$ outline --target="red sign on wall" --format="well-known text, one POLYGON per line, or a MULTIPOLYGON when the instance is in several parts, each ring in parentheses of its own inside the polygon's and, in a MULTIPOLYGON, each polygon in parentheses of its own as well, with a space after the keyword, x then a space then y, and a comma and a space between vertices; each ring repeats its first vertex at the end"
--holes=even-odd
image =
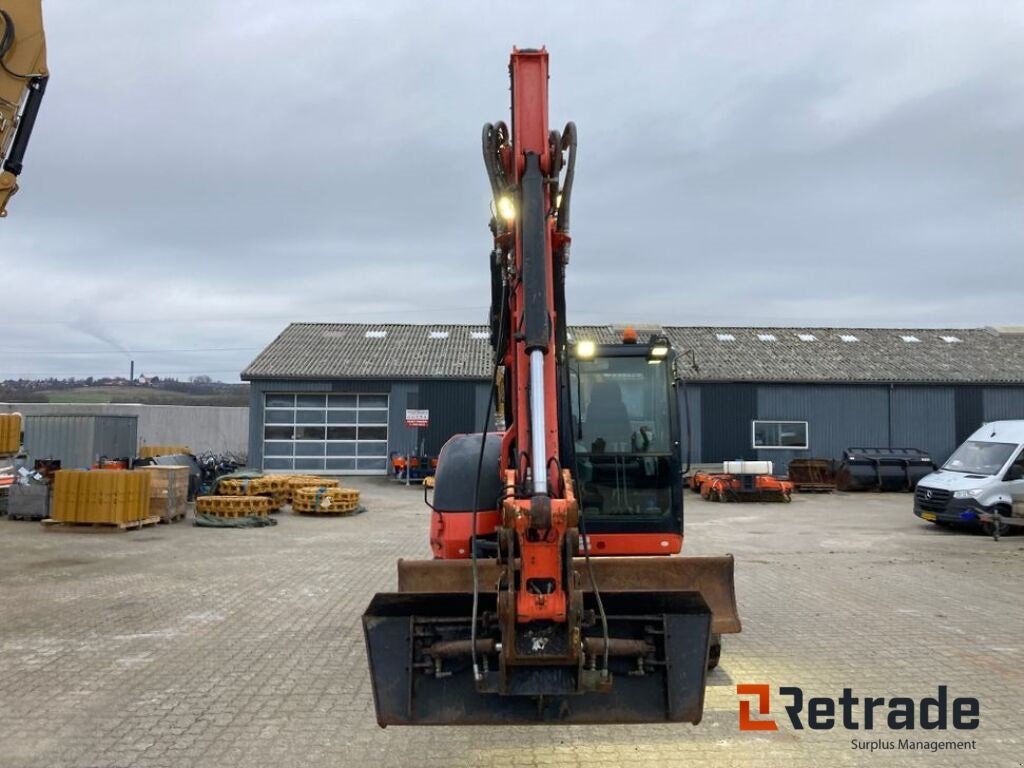
POLYGON ((427 427, 429 423, 429 410, 425 409, 407 409, 405 416, 405 425, 408 427, 427 427))

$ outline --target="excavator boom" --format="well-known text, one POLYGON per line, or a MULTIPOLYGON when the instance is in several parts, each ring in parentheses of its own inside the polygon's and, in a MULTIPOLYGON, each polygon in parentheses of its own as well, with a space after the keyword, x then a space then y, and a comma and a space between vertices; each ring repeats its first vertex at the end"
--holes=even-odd
POLYGON ((17 181, 22 169, 25 154, 48 79, 45 38, 43 27, 41 0, 0 0, 0 218, 7 215, 6 206, 9 199, 18 189, 17 181))

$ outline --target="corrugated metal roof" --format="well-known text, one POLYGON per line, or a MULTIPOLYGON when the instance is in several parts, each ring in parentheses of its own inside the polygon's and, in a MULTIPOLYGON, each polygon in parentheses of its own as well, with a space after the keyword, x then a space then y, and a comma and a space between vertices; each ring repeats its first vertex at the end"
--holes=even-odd
MULTIPOLYGON (((663 328, 677 350, 691 350, 699 370, 688 372, 691 381, 985 383, 1024 384, 1024 334, 987 329, 743 327, 667 327, 663 328)), ((487 379, 490 370, 491 352, 485 326, 443 324, 429 325, 292 323, 243 371, 242 379, 419 379, 428 378, 487 379)), ((575 326, 569 330, 573 338, 608 343, 618 340, 622 326, 575 326)), ((641 339, 658 326, 645 326, 640 331, 641 339)))

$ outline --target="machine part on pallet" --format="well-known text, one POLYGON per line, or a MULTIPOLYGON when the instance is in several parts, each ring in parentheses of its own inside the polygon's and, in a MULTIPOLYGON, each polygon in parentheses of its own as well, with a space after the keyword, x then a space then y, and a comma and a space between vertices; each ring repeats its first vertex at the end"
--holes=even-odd
POLYGON ((149 495, 151 478, 149 474, 118 470, 61 470, 55 473, 50 517, 56 522, 107 525, 132 523, 149 518, 149 495))
POLYGON ((13 520, 27 520, 38 521, 50 517, 51 495, 51 488, 49 484, 41 483, 26 484, 16 483, 4 489, 7 502, 7 516, 13 520))
POLYGON ((195 456, 188 454, 171 454, 163 456, 159 456, 138 460, 132 465, 136 468, 144 466, 184 466, 189 468, 188 495, 188 501, 193 501, 200 493, 202 485, 202 471, 195 456))
POLYGON ((361 511, 359 491, 353 489, 304 486, 295 489, 292 502, 293 511, 302 513, 349 514, 361 511))
POLYGON ((769 475, 744 474, 739 476, 728 474, 716 474, 707 477, 701 487, 701 495, 705 500, 721 502, 738 502, 742 501, 763 502, 790 502, 793 489, 792 482, 769 475))
POLYGON ((263 496, 201 496, 196 499, 196 513, 224 517, 244 517, 250 515, 257 515, 264 516, 270 513, 272 506, 272 500, 263 496))
POLYGON ((842 461, 836 474, 836 488, 841 491, 870 491, 909 492, 914 490, 919 480, 938 469, 927 452, 916 448, 847 448, 844 452, 842 461))
POLYGON ((135 472, 146 472, 150 474, 149 514, 160 518, 162 522, 168 523, 184 518, 187 513, 187 504, 189 493, 190 470, 188 466, 146 465, 135 467, 135 472))
POLYGON ((722 465, 722 474, 731 475, 772 475, 774 471, 774 465, 772 461, 754 460, 737 460, 733 461, 724 461, 722 465))
POLYGON ((832 492, 836 487, 835 462, 830 459, 792 459, 789 463, 787 470, 788 479, 792 482, 797 492, 832 492))

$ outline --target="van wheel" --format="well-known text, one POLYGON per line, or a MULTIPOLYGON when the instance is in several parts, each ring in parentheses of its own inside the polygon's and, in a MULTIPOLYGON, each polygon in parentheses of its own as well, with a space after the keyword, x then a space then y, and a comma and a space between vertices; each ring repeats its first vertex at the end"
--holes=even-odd
MULTIPOLYGON (((1009 534, 1012 527, 1001 520, 995 523, 986 521, 983 525, 984 532, 989 535, 995 535, 998 531, 998 536, 1002 537, 1009 534)), ((998 505, 991 510, 1001 517, 1010 517, 1013 511, 1005 505, 998 505)))

